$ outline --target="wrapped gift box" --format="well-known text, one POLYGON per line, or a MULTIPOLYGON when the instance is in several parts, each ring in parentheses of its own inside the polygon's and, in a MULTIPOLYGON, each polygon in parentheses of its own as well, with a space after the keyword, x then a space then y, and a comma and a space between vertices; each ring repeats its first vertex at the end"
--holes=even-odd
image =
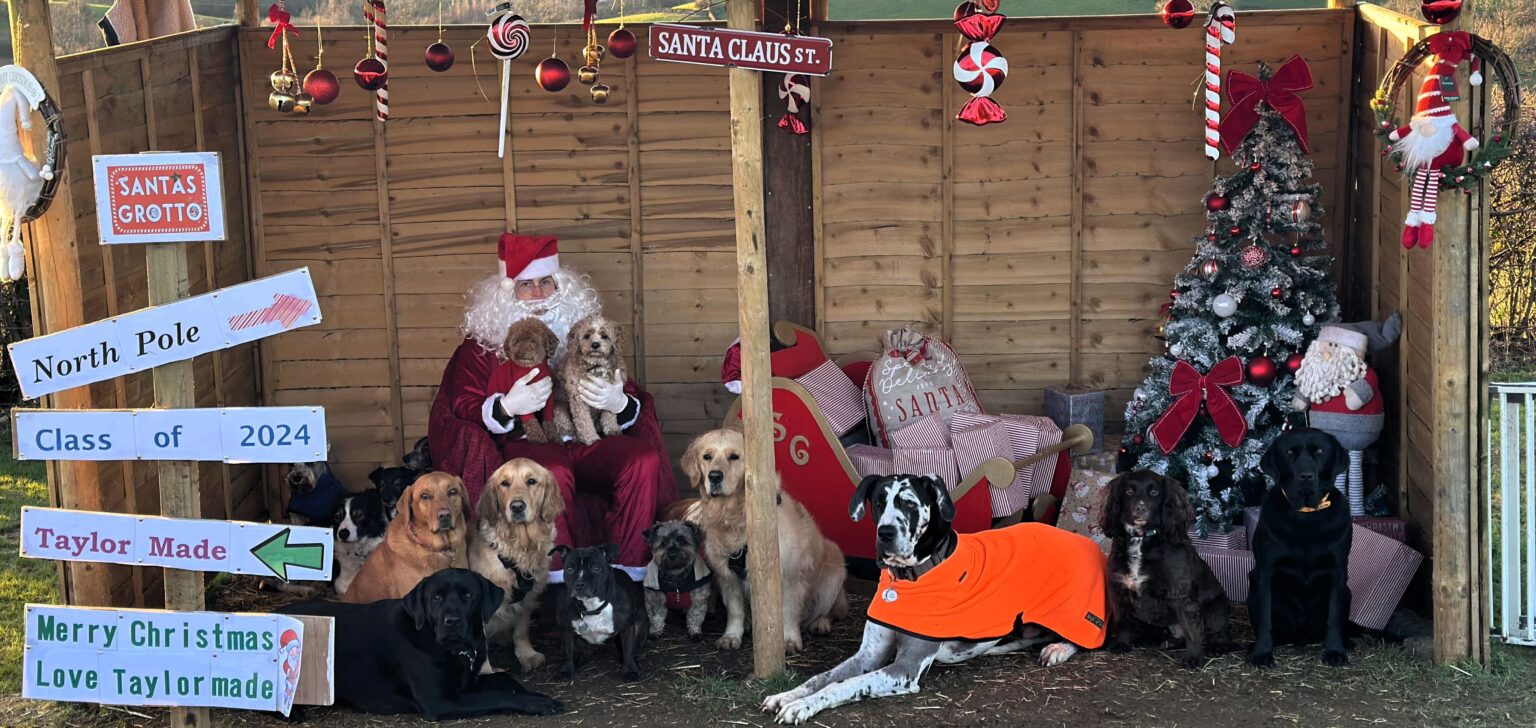
POLYGON ((1250 548, 1247 530, 1244 526, 1235 526, 1230 531, 1223 533, 1208 529, 1206 536, 1200 537, 1197 528, 1190 528, 1189 535, 1192 542, 1197 548, 1228 549, 1235 549, 1246 550, 1250 548))
POLYGON ((942 416, 934 414, 920 417, 890 435, 890 439, 894 449, 912 448, 917 449, 951 449, 951 441, 946 423, 942 416))
POLYGON ((959 484, 960 479, 954 454, 949 448, 897 448, 892 451, 893 455, 893 466, 896 474, 907 474, 924 475, 935 474, 941 477, 948 488, 952 490, 959 484))
MULTIPOLYGON (((1015 461, 1032 456, 1044 448, 1059 444, 1062 432, 1049 418, 1024 415, 992 415, 956 412, 951 423, 951 433, 995 423, 1002 423, 1006 437, 1006 449, 991 455, 1015 461)), ((1026 498, 1050 492, 1057 464, 1055 457, 1045 459, 1017 473, 1014 485, 1024 489, 1026 498)))
MULTIPOLYGON (((953 431, 954 448, 957 464, 961 472, 969 474, 985 460, 996 457, 1009 458, 1010 448, 1005 424, 999 419, 956 412, 955 418, 985 417, 953 431)), ((1027 506, 1030 499, 1030 493, 1023 479, 1016 474, 1014 481, 1005 488, 989 487, 993 517, 999 517, 1010 515, 1027 506)))
POLYGON ((1357 525, 1353 527, 1349 566, 1349 586, 1352 596, 1350 620, 1361 626, 1380 631, 1386 626, 1423 559, 1422 555, 1406 545, 1367 528, 1357 525))
POLYGON ((1354 524, 1388 537, 1401 543, 1407 543, 1406 522, 1401 518, 1379 517, 1377 518, 1354 518, 1354 524))
POLYGON ((1249 588, 1249 575, 1255 563, 1253 552, 1243 549, 1212 548, 1196 547, 1197 553, 1212 569, 1227 595, 1229 600, 1235 602, 1246 602, 1249 588))
POLYGON ((1103 515, 1109 493, 1108 486, 1115 477, 1114 473, 1074 469, 1070 476, 1056 525, 1060 528, 1090 538, 1108 555, 1113 542, 1103 530, 1103 515))
POLYGON ((1099 453, 1103 448, 1105 391, 1076 385, 1046 387, 1044 391, 1046 413, 1059 429, 1064 430, 1072 424, 1082 424, 1090 428, 1094 435, 1094 444, 1088 453, 1099 453))
POLYGON ((893 475, 897 472, 894 467, 893 452, 887 449, 865 444, 855 444, 848 447, 846 451, 857 473, 862 477, 872 475, 893 475))
POLYGON ((844 435, 858 425, 867 417, 862 390, 832 361, 824 361, 819 366, 794 380, 804 386, 823 413, 836 434, 844 435))
POLYGON ((1255 506, 1243 508, 1243 514, 1244 528, 1247 541, 1247 548, 1251 550, 1253 547, 1253 539, 1257 529, 1260 507, 1255 506))

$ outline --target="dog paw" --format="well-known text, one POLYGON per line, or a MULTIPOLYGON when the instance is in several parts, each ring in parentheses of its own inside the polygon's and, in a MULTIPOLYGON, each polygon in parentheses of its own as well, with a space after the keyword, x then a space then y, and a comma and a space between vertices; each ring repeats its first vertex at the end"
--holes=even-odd
POLYGON ((1181 664, 1186 668, 1193 670, 1199 670, 1203 668, 1207 660, 1204 655, 1186 655, 1181 659, 1181 664))
POLYGON ((688 636, 691 642, 698 642, 703 639, 703 635, 702 631, 689 631, 688 636))
POLYGON ((810 626, 810 631, 813 635, 824 636, 832 633, 833 627, 831 621, 828 617, 822 617, 812 622, 810 626))
POLYGON ((568 665, 564 666, 556 673, 555 678, 558 680, 568 680, 573 676, 574 672, 573 666, 568 665))
POLYGON ((791 635, 785 634, 785 650, 787 654, 792 655, 797 654, 803 650, 803 641, 800 635, 791 635))
POLYGON ((624 673, 624 681, 628 683, 638 682, 642 679, 640 673, 637 671, 631 670, 624 673))
POLYGON ((546 664, 546 659, 544 655, 537 651, 532 651, 525 653, 520 653, 516 655, 519 664, 524 672, 535 670, 546 664))
POLYGON ((731 634, 727 633, 720 638, 717 643, 717 647, 721 649, 733 650, 741 648, 742 640, 741 635, 731 634))
POLYGON ((564 712, 565 708, 564 704, 560 701, 556 699, 544 696, 528 696, 526 705, 528 714, 533 715, 552 715, 564 712))
POLYGON ((1257 653, 1250 655, 1249 660, 1250 664, 1260 669, 1266 670, 1275 667, 1276 663, 1272 652, 1265 652, 1263 653, 1257 653))
POLYGON ((1324 650, 1321 658, 1323 663, 1331 667, 1342 667, 1347 665, 1349 660, 1346 653, 1338 650, 1324 650))
POLYGON ((1076 654, 1077 648, 1069 643, 1059 642, 1048 645, 1042 649, 1039 659, 1040 664, 1047 667, 1054 667, 1062 664, 1076 654))
POLYGON ((778 712, 775 719, 778 723, 792 725, 803 724, 819 711, 805 699, 800 699, 792 702, 782 707, 778 712))
POLYGON ((762 711, 772 713, 776 713, 784 706, 800 698, 799 689, 795 689, 768 696, 765 698, 761 706, 762 711))

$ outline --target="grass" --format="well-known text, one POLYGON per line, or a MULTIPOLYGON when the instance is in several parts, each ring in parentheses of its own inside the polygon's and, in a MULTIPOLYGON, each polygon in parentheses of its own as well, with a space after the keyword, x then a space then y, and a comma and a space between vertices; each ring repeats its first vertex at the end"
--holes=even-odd
POLYGON ((21 676, 21 661, 25 639, 23 610, 26 603, 54 603, 58 600, 56 570, 52 561, 21 558, 19 554, 19 513, 22 506, 47 506, 48 500, 44 463, 34 461, 20 462, 11 458, 10 433, 5 431, 0 437, 0 513, 0 694, 19 693, 21 676))

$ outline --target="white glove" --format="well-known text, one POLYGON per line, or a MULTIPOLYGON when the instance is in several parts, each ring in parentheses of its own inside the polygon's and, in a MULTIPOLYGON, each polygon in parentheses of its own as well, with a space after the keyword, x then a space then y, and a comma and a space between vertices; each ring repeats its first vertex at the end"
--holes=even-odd
POLYGON ((620 414, 628 405, 628 397, 623 390, 624 374, 622 370, 616 370, 614 381, 608 381, 594 377, 585 378, 579 385, 579 395, 588 406, 594 409, 620 414))
POLYGON ((530 382, 541 373, 536 367, 517 380, 506 394, 501 395, 500 404, 503 412, 512 417, 517 417, 534 413, 543 409, 552 392, 553 380, 549 376, 536 382, 530 382))

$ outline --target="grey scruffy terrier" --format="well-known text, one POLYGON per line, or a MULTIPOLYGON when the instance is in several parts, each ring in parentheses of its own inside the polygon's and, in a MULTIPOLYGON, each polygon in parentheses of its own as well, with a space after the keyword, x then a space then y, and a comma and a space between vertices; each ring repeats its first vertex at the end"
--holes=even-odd
POLYGON ((672 610, 686 610, 686 622, 689 638, 696 641, 702 638, 702 628, 713 594, 710 569, 698 553, 705 534, 695 523, 675 520, 658 523, 645 530, 643 535, 652 552, 652 562, 648 565, 644 582, 646 607, 652 634, 663 633, 668 612, 672 610))

